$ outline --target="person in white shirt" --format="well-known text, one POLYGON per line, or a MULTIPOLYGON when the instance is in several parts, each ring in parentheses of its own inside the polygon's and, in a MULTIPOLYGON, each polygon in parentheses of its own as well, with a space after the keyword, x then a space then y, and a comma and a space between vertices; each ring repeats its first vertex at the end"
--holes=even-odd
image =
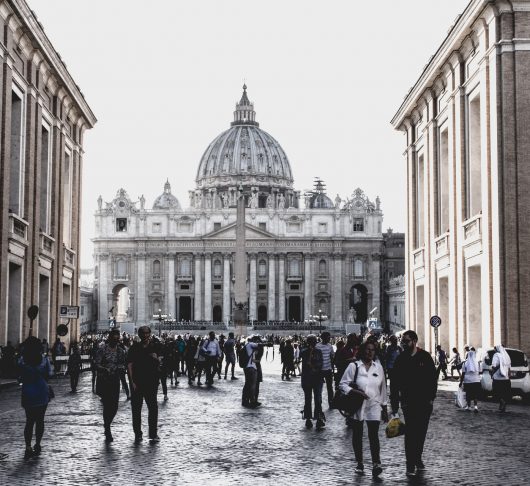
POLYGON ((366 342, 360 345, 358 356, 360 360, 349 364, 339 384, 340 391, 345 394, 361 394, 364 398, 363 404, 353 416, 352 444, 357 464, 355 471, 358 474, 364 474, 362 443, 364 421, 367 422, 368 433, 372 462, 372 474, 375 478, 380 475, 382 471, 380 455, 380 447, 378 433, 381 420, 388 422, 386 379, 384 370, 379 362, 374 361, 376 349, 372 342, 366 342))
POLYGON ((206 360, 206 383, 208 386, 212 386, 214 381, 213 377, 217 364, 218 359, 221 357, 222 352, 218 341, 216 340, 214 331, 210 331, 208 339, 206 339, 201 347, 202 354, 206 360))
POLYGON ((473 348, 467 352, 467 358, 462 365, 461 372, 460 387, 463 386, 466 396, 467 405, 464 409, 471 411, 471 401, 474 400, 474 412, 478 413, 477 399, 480 395, 481 391, 480 376, 480 369, 474 348, 473 348))
POLYGON ((502 345, 498 345, 494 347, 496 352, 494 355, 492 361, 492 365, 490 373, 493 380, 493 389, 494 395, 499 401, 499 412, 505 412, 506 408, 506 403, 509 398, 511 398, 511 387, 510 374, 511 360, 508 354, 502 345))

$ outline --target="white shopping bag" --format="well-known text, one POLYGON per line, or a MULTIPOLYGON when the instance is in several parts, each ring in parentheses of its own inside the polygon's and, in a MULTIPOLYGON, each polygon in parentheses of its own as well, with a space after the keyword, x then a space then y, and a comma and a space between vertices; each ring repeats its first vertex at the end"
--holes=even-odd
POLYGON ((463 390, 460 386, 455 394, 455 405, 459 408, 464 408, 467 406, 466 395, 465 391, 463 390))

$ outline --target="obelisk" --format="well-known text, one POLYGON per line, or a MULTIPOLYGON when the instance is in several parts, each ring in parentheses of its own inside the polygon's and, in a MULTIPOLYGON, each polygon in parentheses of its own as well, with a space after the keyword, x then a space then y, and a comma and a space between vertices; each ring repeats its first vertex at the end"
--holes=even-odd
POLYGON ((247 305, 248 299, 246 282, 247 278, 246 238, 245 235, 245 198, 242 185, 241 184, 238 190, 236 222, 236 241, 235 262, 234 309, 233 313, 234 325, 239 336, 245 336, 247 333, 247 305))

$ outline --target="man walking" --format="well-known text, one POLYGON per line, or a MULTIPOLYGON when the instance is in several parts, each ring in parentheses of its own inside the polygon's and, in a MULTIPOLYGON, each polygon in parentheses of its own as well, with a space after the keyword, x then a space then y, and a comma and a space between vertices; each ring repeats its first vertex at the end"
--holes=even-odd
POLYGON ((231 365, 231 380, 236 380, 237 378, 234 373, 234 369, 236 360, 235 349, 235 345, 236 343, 234 337, 234 333, 230 331, 228 339, 225 342, 223 348, 224 353, 225 357, 225 371, 224 378, 226 381, 229 365, 231 365))
POLYGON ((396 359, 390 383, 391 389, 391 402, 393 415, 397 415, 400 403, 406 423, 405 436, 406 470, 407 476, 412 477, 416 476, 417 472, 425 469, 422 459, 424 444, 437 390, 437 372, 432 358, 429 353, 417 346, 418 336, 413 330, 407 330, 400 339, 404 350, 396 359))
POLYGON ((258 376, 258 372, 255 360, 255 353, 258 349, 260 340, 259 336, 248 337, 248 342, 241 351, 240 358, 240 365, 244 366, 245 380, 242 396, 242 404, 244 407, 255 408, 260 405, 256 400, 256 388, 258 376))
POLYGON ((133 344, 129 350, 128 355, 128 372, 132 390, 131 401, 133 428, 135 436, 135 442, 138 443, 142 440, 141 412, 144 399, 148 409, 149 439, 153 442, 158 442, 160 439, 157 434, 158 411, 157 396, 160 372, 160 362, 161 352, 160 345, 151 339, 151 329, 147 326, 142 326, 137 330, 141 341, 133 344))
POLYGON ((322 354, 322 364, 321 373, 326 384, 328 402, 330 409, 334 394, 333 389, 333 363, 335 354, 333 347, 330 343, 330 334, 327 330, 321 333, 321 341, 316 345, 316 349, 320 350, 322 354))

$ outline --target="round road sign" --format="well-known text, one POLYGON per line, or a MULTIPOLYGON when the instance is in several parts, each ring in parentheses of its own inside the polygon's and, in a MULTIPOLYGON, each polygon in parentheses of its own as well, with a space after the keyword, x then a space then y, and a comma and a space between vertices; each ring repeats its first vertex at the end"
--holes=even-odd
POLYGON ((435 315, 430 318, 430 325, 435 328, 439 327, 441 325, 442 321, 440 317, 435 315))
POLYGON ((68 329, 67 325, 63 324, 59 324, 61 325, 58 325, 56 331, 57 331, 57 335, 62 336, 66 336, 68 333, 68 329))

